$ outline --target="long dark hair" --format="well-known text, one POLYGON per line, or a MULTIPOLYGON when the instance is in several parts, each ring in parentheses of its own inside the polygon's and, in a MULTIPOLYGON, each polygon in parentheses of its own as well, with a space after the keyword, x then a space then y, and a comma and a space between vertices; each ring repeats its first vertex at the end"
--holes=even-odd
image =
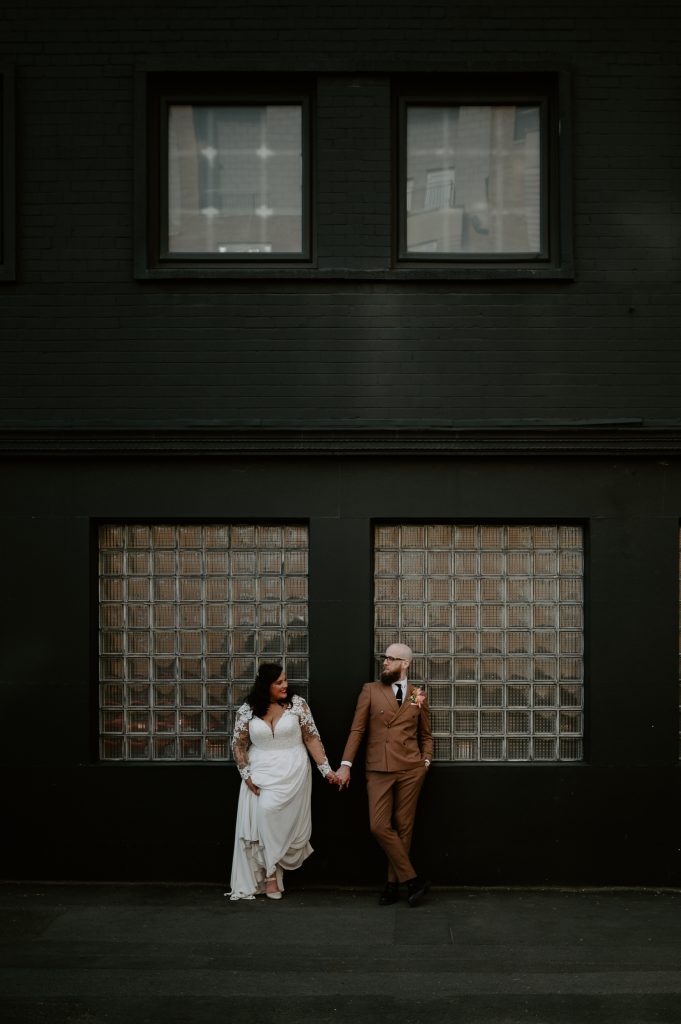
MULTIPOLYGON (((270 686, 282 675, 283 668, 280 664, 266 662, 259 666, 254 684, 245 701, 251 706, 255 716, 261 718, 267 713, 270 703, 270 686)), ((285 705, 290 707, 293 694, 289 686, 286 699, 285 705)))

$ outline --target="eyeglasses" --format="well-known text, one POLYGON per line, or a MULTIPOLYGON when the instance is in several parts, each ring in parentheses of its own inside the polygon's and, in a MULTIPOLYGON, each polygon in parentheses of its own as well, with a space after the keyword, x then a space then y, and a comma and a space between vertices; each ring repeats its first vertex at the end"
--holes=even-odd
POLYGON ((384 655, 378 655, 380 656, 378 657, 383 659, 381 660, 394 662, 399 661, 403 661, 404 659, 392 656, 384 655))

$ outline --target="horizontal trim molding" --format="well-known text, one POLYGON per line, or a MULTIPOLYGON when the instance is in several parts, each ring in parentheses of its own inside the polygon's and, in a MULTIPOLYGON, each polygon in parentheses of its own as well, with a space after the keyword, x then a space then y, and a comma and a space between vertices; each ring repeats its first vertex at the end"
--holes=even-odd
POLYGON ((681 426, 646 426, 638 422, 624 421, 620 423, 599 422, 561 425, 414 427, 270 427, 103 428, 32 428, 0 429, 0 453, 6 456, 196 456, 212 455, 361 456, 445 455, 485 457, 514 455, 533 456, 648 456, 681 455, 681 426))

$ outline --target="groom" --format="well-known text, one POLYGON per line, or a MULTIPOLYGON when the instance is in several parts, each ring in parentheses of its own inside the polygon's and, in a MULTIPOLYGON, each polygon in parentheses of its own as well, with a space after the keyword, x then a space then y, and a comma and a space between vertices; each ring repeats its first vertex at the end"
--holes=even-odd
POLYGON ((389 905, 399 901, 399 883, 407 884, 407 900, 410 906, 417 906, 431 885, 414 870, 409 854, 418 797, 432 758, 432 742, 428 707, 425 693, 409 682, 407 674, 412 658, 412 650, 404 644, 392 644, 386 650, 380 682, 365 683, 361 691, 340 767, 337 774, 341 788, 349 786, 352 765, 363 738, 367 735, 366 774, 371 832, 388 857, 387 883, 379 899, 379 905, 389 905))

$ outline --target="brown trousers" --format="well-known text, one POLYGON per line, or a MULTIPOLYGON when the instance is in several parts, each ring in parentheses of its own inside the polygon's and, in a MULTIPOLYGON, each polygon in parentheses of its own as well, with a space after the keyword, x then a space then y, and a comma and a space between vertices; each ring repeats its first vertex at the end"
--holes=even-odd
POLYGON ((395 772, 384 772, 370 771, 366 772, 371 833, 385 852, 388 859, 388 882, 403 882, 416 876, 409 854, 418 798, 427 771, 424 765, 420 764, 412 768, 395 772))

